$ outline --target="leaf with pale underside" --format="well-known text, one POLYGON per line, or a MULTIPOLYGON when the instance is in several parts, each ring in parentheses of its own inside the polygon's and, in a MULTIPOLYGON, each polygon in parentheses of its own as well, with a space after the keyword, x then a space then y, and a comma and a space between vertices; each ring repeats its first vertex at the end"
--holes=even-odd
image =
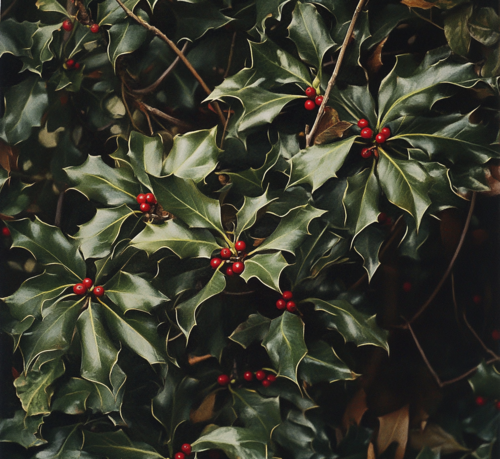
POLYGON ((288 265, 281 252, 276 252, 271 254, 258 254, 245 260, 245 268, 241 276, 247 283, 252 277, 257 278, 266 286, 280 293, 279 281, 281 273, 288 265))

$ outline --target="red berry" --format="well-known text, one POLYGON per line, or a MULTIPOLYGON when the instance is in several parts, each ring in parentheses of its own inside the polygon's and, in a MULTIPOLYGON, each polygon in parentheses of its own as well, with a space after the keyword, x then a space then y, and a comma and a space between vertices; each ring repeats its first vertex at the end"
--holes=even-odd
POLYGON ((179 452, 175 454, 174 458, 177 459, 185 459, 185 454, 181 452, 179 452))
POLYGON ((391 216, 387 217, 387 219, 385 223, 386 226, 391 226, 393 222, 392 218, 390 217, 391 216))
POLYGON ((220 256, 224 259, 229 259, 231 256, 231 250, 228 248, 222 248, 220 252, 220 256))
POLYGON ((276 303, 276 307, 280 310, 282 310, 286 308, 286 301, 283 299, 278 299, 276 303))
POLYGON ((484 406, 486 403, 486 398, 481 396, 477 396, 475 400, 476 405, 480 406, 484 406))
POLYGON ((373 134, 373 133, 372 129, 367 127, 367 128, 362 129, 360 134, 362 138, 367 139, 371 139, 373 134))
POLYGON ((255 374, 256 379, 260 381, 262 381, 267 378, 265 377, 267 376, 265 371, 261 370, 258 370, 255 374))
POLYGON ((96 286, 93 291, 93 293, 96 295, 94 296, 100 297, 104 295, 104 288, 101 286, 96 286))
POLYGON ((386 137, 382 134, 378 133, 380 134, 377 134, 375 138, 376 142, 380 144, 385 142, 386 141, 386 137))
POLYGON ((478 305, 482 302, 482 297, 479 295, 475 295, 473 298, 473 302, 478 305))
POLYGON ((77 295, 83 295, 86 293, 87 289, 84 284, 80 283, 78 283, 73 286, 73 292, 77 295))
POLYGON ((323 102, 324 97, 322 96, 318 96, 315 98, 315 102, 317 106, 320 106, 323 102))
POLYGON ((80 67, 80 63, 76 62, 74 65, 74 68, 78 70, 80 67))
POLYGON ((412 289, 412 285, 409 281, 403 283, 403 290, 406 292, 410 292, 412 289))
POLYGON ((314 101, 309 99, 305 101, 304 106, 306 110, 310 111, 315 109, 316 105, 314 101))
POLYGON ((218 383, 219 385, 224 386, 228 385, 230 383, 230 379, 228 375, 224 374, 221 374, 218 378, 218 383))
POLYGON ((70 69, 74 67, 75 65, 75 61, 72 59, 70 59, 66 61, 66 65, 68 69, 70 69))
POLYGON ((500 340, 500 331, 498 330, 493 330, 491 334, 492 338, 497 341, 498 340, 500 340))
POLYGON ((243 241, 239 240, 235 243, 235 247, 237 251, 244 251, 246 248, 246 243, 243 241))
POLYGON ((273 374, 269 374, 266 379, 268 379, 266 380, 272 383, 276 381, 276 376, 273 374))
POLYGON ((500 410, 500 401, 496 401, 495 404, 495 406, 497 410, 500 410))
POLYGON ((92 279, 88 278, 84 278, 86 279, 83 279, 82 283, 87 289, 91 287, 92 287, 93 283, 92 279))
POLYGON ((154 194, 150 193, 149 193, 145 195, 146 201, 147 203, 152 204, 156 204, 157 202, 155 197, 154 194))
POLYGON ((306 96, 310 99, 313 99, 316 95, 317 94, 316 90, 312 87, 308 87, 305 91, 306 96))
POLYGON ((93 33, 98 33, 99 31, 99 25, 94 23, 94 24, 91 25, 90 30, 93 33))
POLYGON ((140 193, 142 194, 137 195, 136 200, 138 204, 141 204, 146 202, 146 194, 140 193))
POLYGON ((290 291, 284 291, 282 297, 285 300, 291 300, 293 297, 293 293, 290 291))
POLYGON ((233 271, 232 267, 228 267, 226 270, 226 275, 228 276, 232 276, 234 275, 234 271, 233 271))
POLYGON ((181 446, 181 451, 187 455, 191 454, 192 448, 190 444, 186 443, 181 446))
POLYGON ((249 371, 248 371, 244 373, 243 378, 247 381, 252 381, 253 379, 253 373, 249 371))
POLYGON ((357 126, 361 128, 361 129, 365 128, 369 126, 369 122, 365 119, 360 119, 357 124, 357 126))
POLYGON ((244 270, 245 267, 243 262, 237 262, 233 264, 232 269, 235 274, 241 274, 244 270))
POLYGON ((221 265, 222 261, 221 259, 216 257, 211 259, 210 264, 213 269, 216 269, 221 265))
POLYGON ((267 380, 263 380, 262 382, 262 386, 266 387, 266 388, 270 386, 272 383, 272 382, 266 379, 267 380))
POLYGON ((73 27, 73 23, 68 19, 67 19, 63 21, 62 26, 62 27, 64 30, 69 32, 72 31, 73 27))
POLYGON ((290 312, 295 312, 297 310, 296 305, 296 303, 292 301, 289 301, 286 305, 286 309, 290 312))
POLYGON ((361 152, 361 156, 365 159, 366 159, 372 156, 372 150, 368 148, 363 148, 361 152))
POLYGON ((11 232, 10 232, 9 228, 5 227, 3 227, 1 231, 3 236, 5 237, 9 237, 11 236, 11 232))
POLYGON ((144 213, 149 212, 151 210, 151 206, 147 203, 144 203, 140 204, 140 210, 144 213))
POLYGON ((386 222, 388 217, 386 213, 385 212, 381 212, 378 217, 378 222, 382 224, 386 222))
POLYGON ((389 128, 385 127, 379 132, 387 139, 391 136, 391 132, 389 128))

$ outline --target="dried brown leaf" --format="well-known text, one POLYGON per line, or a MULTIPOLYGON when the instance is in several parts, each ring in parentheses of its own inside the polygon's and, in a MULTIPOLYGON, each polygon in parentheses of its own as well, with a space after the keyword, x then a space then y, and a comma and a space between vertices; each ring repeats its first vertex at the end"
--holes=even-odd
POLYGON ((338 138, 342 138, 344 134, 352 125, 351 123, 345 121, 341 121, 336 110, 330 107, 325 107, 325 112, 321 119, 317 129, 317 133, 314 140, 314 144, 318 145, 330 142, 338 138))
POLYGON ((213 417, 214 413, 214 409, 216 398, 216 392, 212 392, 206 397, 201 404, 196 410, 192 410, 190 414, 190 419, 192 423, 196 423, 205 422, 209 420, 213 417))
POLYGON ((485 176, 487 180, 490 190, 481 193, 484 195, 489 196, 495 196, 500 194, 500 165, 492 164, 485 170, 485 176))
POLYGON ((253 247, 257 247, 261 245, 265 240, 267 238, 255 238, 253 243, 253 247))
POLYGON ((367 453, 367 459, 376 459, 374 446, 373 443, 370 442, 367 453))
POLYGON ((414 8, 429 9, 433 7, 433 4, 428 2, 424 0, 402 0, 401 3, 411 8, 414 8))
POLYGON ((349 429, 350 425, 354 424, 359 425, 364 414, 368 409, 366 401, 366 393, 364 389, 360 389, 354 396, 349 403, 346 408, 343 418, 342 424, 345 432, 349 429))
POLYGON ((372 53, 367 62, 367 67, 369 71, 373 74, 378 72, 383 65, 382 59, 381 57, 383 48, 388 38, 387 37, 381 41, 375 48, 372 53))
POLYGON ((407 405, 402 408, 386 415, 378 418, 380 423, 379 430, 377 437, 377 447, 379 456, 394 442, 398 442, 398 446, 395 454, 394 459, 403 459, 405 452, 408 439, 409 417, 409 405, 407 405))
POLYGON ((12 170, 18 170, 17 166, 18 152, 17 148, 12 147, 2 140, 0 138, 0 166, 8 172, 12 170))
POLYGON ((458 443, 454 437, 445 431, 437 424, 428 424, 423 431, 415 430, 410 431, 410 443, 411 447, 420 450, 427 446, 432 449, 438 450, 443 454, 449 454, 460 451, 468 451, 468 449, 458 443))
POLYGON ((188 355, 188 361, 189 365, 194 365, 198 363, 206 360, 213 357, 212 356, 211 354, 206 354, 208 355, 198 356, 188 355))

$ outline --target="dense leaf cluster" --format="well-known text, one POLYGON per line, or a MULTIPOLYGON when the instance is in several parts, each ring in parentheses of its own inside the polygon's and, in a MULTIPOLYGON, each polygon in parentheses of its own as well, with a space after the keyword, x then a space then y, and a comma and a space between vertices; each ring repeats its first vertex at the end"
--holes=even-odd
MULTIPOLYGON (((459 405, 439 408, 437 398, 450 396, 432 383, 419 355, 415 379, 423 384, 421 393, 388 402, 365 401, 391 351, 415 333, 407 325, 443 275, 451 254, 443 251, 439 233, 448 215, 464 217, 476 193, 491 190, 491 169, 498 161, 498 48, 500 20, 491 6, 452 1, 370 1, 358 18, 326 110, 310 147, 304 142, 318 110, 305 111, 306 87, 324 95, 356 5, 349 0, 109 0, 39 1, 12 0, 12 14, 0 23, 0 62, 9 66, 2 75, 5 103, 0 125, 0 214, 11 234, 10 271, 13 281, 0 306, 1 330, 13 338, 13 392, 6 415, 0 421, 0 442, 12 442, 9 458, 172 458, 186 442, 198 457, 260 458, 437 458, 450 452, 458 457, 492 458, 500 414, 494 403, 500 399, 499 377, 490 341, 467 355, 466 365, 449 365, 442 379, 452 379, 476 365, 459 405), (264 369, 278 378, 270 385, 244 380, 243 373, 264 369), (74 293, 73 286, 88 277, 105 295, 74 293), (279 310, 275 305, 285 290, 292 292, 297 311, 279 310), (141 212, 137 195, 152 192, 158 203, 141 212), (178 45, 192 66, 191 71, 168 46, 168 38, 178 45), (232 256, 213 270, 209 261, 229 248, 232 256), (419 41, 427 33, 436 41, 413 49, 409 29, 419 41), (359 119, 366 119, 374 133, 371 139, 360 136, 359 119), (227 275, 227 268, 237 261, 245 264, 241 275, 227 275), (379 144, 373 139, 385 127, 391 135, 379 144), (229 386, 216 383, 222 373, 231 377, 229 386), (477 408, 472 391, 489 402, 477 408), (74 26, 69 32, 60 26, 68 17, 74 26), (420 403, 431 392, 435 404, 420 403), (245 251, 235 249, 236 240, 246 243, 245 251), (380 267, 387 252, 393 261, 380 267), (200 79, 214 90, 206 94, 200 79)), ((462 288, 464 298, 471 297, 471 285, 462 288)), ((449 311, 438 319, 455 321, 449 311)), ((451 296, 458 311, 453 278, 451 296)), ((460 300, 468 326, 466 300, 460 300)))

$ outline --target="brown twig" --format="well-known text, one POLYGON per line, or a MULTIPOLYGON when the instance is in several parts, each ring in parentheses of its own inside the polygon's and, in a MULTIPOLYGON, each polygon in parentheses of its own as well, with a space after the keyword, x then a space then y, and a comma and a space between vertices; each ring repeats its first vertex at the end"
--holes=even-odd
POLYGON ((121 81, 121 86, 122 100, 129 118, 133 127, 138 131, 142 133, 144 132, 137 126, 136 125, 134 121, 133 116, 129 108, 128 104, 126 100, 125 85, 125 84, 122 78, 121 81))
MULTIPOLYGON (((129 17, 130 17, 142 26, 153 33, 168 44, 173 51, 177 54, 208 95, 210 95, 211 91, 204 81, 188 60, 175 44, 175 43, 157 28, 149 24, 141 18, 136 15, 120 0, 116 0, 116 1, 129 17)), ((226 120, 217 102, 213 101, 212 103, 219 117, 222 124, 224 124, 226 120)))
POLYGON ((187 130, 189 130, 193 129, 193 127, 187 123, 163 112, 142 102, 140 102, 141 106, 142 106, 147 110, 153 114, 166 120, 174 124, 187 130))
POLYGON ((1 13, 0 19, 4 19, 16 5, 18 0, 14 0, 6 9, 5 11, 1 13))
POLYGON ((64 200, 65 190, 62 190, 59 195, 57 203, 55 219, 54 224, 56 227, 60 227, 61 225, 64 200))
POLYGON ((476 192, 473 192, 468 214, 460 239, 454 254, 449 264, 447 269, 442 277, 440 281, 430 296, 413 317, 413 318, 409 320, 409 323, 413 323, 426 309, 432 302, 444 283, 451 272, 463 245, 470 223, 475 205, 477 194, 476 192))
MULTIPOLYGON (((146 94, 151 92, 155 90, 165 79, 174 69, 180 60, 179 56, 178 55, 174 61, 171 64, 155 82, 147 87, 142 89, 131 90, 129 91, 135 94, 146 94)), ((181 51, 184 54, 187 48, 188 43, 186 42, 181 51)))
POLYGON ((235 43, 236 39, 236 32, 234 32, 232 38, 232 40, 229 54, 227 66, 226 70, 224 74, 224 79, 226 79, 229 74, 230 69, 234 52, 235 43))
POLYGON ((227 128, 231 114, 231 111, 228 111, 228 115, 226 121, 225 125, 224 123, 224 128, 221 139, 220 147, 221 151, 223 148, 225 137, 227 130, 227 128))
POLYGON ((306 137, 306 147, 309 147, 318 127, 320 121, 324 112, 325 107, 328 101, 329 95, 336 81, 349 41, 354 29, 355 24, 364 4, 365 0, 359 0, 359 2, 354 13, 348 30, 345 37, 332 75, 330 79, 323 98, 323 101, 319 109, 314 123, 309 134, 306 137))

